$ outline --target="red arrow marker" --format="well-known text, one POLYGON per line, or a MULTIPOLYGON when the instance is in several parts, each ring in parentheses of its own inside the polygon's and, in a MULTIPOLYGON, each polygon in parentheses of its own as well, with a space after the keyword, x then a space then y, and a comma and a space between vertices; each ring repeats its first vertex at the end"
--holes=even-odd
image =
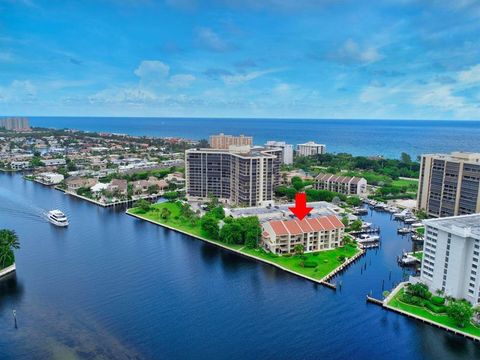
POLYGON ((307 205, 306 200, 306 194, 304 193, 297 193, 295 196, 295 207, 289 207, 289 210, 300 220, 301 220, 310 213, 313 208, 305 206, 307 205))

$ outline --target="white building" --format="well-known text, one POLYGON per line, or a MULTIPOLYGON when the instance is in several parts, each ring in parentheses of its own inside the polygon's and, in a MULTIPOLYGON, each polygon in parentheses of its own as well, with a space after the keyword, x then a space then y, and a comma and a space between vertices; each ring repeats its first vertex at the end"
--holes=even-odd
POLYGON ((320 154, 324 154, 326 151, 326 145, 324 144, 318 144, 312 141, 303 144, 299 144, 297 145, 298 149, 297 150, 299 155, 302 156, 310 156, 320 154))
POLYGON ((41 160, 41 163, 45 166, 57 166, 66 165, 66 160, 62 158, 58 158, 56 159, 45 159, 41 160))
POLYGON ((35 176, 36 179, 41 182, 47 185, 55 185, 60 183, 64 180, 64 176, 62 174, 47 172, 43 172, 45 173, 40 173, 35 176))
POLYGON ((31 167, 29 161, 11 161, 10 164, 12 170, 21 170, 28 169, 31 167))
POLYGON ((420 281, 428 285, 431 291, 441 290, 448 296, 456 298, 465 298, 473 304, 480 303, 480 214, 458 216, 424 220, 425 228, 424 253, 422 263, 420 281))
POLYGON ((287 143, 283 141, 267 141, 265 145, 266 148, 281 148, 283 153, 283 163, 286 164, 292 164, 293 162, 293 145, 287 143))

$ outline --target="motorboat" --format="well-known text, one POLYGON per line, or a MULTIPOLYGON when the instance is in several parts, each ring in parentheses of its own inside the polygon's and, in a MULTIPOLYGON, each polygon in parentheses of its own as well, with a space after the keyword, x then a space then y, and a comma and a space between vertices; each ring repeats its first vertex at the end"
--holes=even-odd
POLYGON ((412 224, 418 221, 418 219, 414 217, 410 217, 406 218, 403 220, 405 224, 412 224))
POLYGON ((421 260, 410 254, 403 254, 403 256, 399 259, 399 263, 405 266, 415 265, 419 262, 421 262, 421 260))
POLYGON ((414 241, 422 242, 424 241, 424 237, 422 235, 418 234, 413 234, 411 238, 414 241))
POLYGON ((360 207, 356 208, 353 209, 353 214, 356 215, 363 215, 368 214, 368 209, 360 207))
POLYGON ((406 227, 402 227, 404 228, 399 228, 397 229, 397 233, 402 234, 406 234, 410 233, 411 229, 406 227))
POLYGON ((372 223, 367 222, 363 222, 361 228, 364 230, 369 229, 372 225, 372 223))
POLYGON ((65 214, 61 211, 57 209, 48 212, 46 215, 49 222, 57 226, 61 227, 65 227, 69 225, 68 219, 67 218, 65 214))
POLYGON ((362 243, 376 242, 380 240, 380 236, 376 235, 365 234, 361 234, 360 236, 356 238, 357 242, 362 243))

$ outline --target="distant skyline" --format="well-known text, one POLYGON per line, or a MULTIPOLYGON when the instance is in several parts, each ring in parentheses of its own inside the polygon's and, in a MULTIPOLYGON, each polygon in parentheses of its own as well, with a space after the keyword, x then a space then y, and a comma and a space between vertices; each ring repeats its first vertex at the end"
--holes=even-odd
POLYGON ((337 0, 137 0, 58 1, 26 0, 0 0, 0 115, 53 116, 124 116, 193 117, 371 119, 453 119, 480 120, 480 2, 475 0, 387 0, 371 1, 337 0))

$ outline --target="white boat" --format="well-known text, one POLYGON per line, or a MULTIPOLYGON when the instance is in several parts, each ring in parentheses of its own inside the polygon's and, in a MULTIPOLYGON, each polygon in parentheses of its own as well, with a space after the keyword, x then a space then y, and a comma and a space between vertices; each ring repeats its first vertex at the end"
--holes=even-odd
POLYGON ((410 218, 406 218, 403 220, 405 224, 412 224, 418 221, 418 219, 413 217, 408 217, 410 218))
POLYGON ((408 254, 405 254, 401 257, 400 262, 404 265, 412 265, 422 261, 419 260, 419 259, 412 255, 408 254))
POLYGON ((363 228, 361 229, 365 229, 363 230, 370 228, 372 225, 372 223, 367 222, 363 222, 361 227, 363 228))
POLYGON ((362 243, 376 242, 380 240, 380 236, 377 235, 363 234, 356 238, 357 242, 362 243))
POLYGON ((65 227, 69 225, 68 220, 65 214, 59 210, 57 208, 56 210, 52 210, 47 213, 46 215, 48 220, 53 224, 60 227, 65 227))
POLYGON ((422 222, 416 222, 412 224, 411 223, 412 228, 417 228, 422 227, 424 226, 422 222))
POLYGON ((406 227, 402 227, 404 228, 398 228, 397 231, 399 234, 406 234, 410 233, 411 229, 406 227))

